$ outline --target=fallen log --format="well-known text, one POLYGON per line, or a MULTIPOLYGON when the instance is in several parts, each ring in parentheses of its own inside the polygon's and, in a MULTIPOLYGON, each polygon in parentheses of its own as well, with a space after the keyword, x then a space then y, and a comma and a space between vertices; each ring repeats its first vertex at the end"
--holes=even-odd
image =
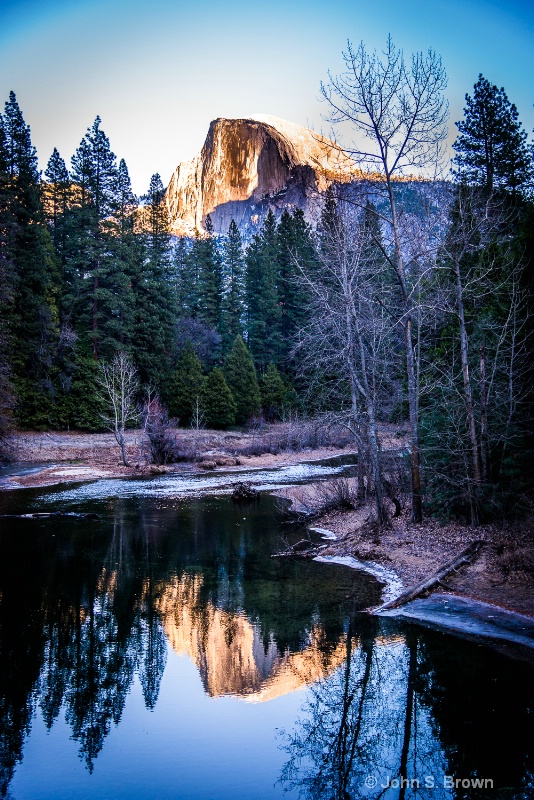
POLYGON ((308 540, 301 540, 293 545, 288 547, 285 551, 281 551, 272 555, 271 558, 290 557, 311 558, 317 555, 319 548, 310 541, 308 540))
POLYGON ((439 585, 446 576, 460 567, 471 562, 477 556, 485 542, 482 540, 477 540, 471 544, 457 555, 450 561, 443 565, 432 574, 403 593, 395 599, 369 611, 374 614, 387 610, 398 608, 415 599, 425 592, 439 585))

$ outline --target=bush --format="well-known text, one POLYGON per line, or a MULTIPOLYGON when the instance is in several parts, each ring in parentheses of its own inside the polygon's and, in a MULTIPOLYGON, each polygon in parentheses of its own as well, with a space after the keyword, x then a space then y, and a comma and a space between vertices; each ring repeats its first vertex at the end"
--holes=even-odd
POLYGON ((170 431, 171 423, 166 409, 161 403, 157 396, 153 397, 149 396, 144 403, 141 415, 141 419, 144 433, 141 458, 146 446, 150 463, 157 465, 161 465, 176 461, 177 450, 175 438, 170 431))

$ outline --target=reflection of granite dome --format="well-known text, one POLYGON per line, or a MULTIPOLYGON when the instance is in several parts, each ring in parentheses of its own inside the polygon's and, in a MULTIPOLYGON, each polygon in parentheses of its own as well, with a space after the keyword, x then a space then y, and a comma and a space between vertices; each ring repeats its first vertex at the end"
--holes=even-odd
POLYGON ((244 614, 230 614, 209 603, 203 606, 199 599, 202 577, 186 574, 161 588, 157 608, 170 642, 176 653, 189 656, 198 668, 206 692, 211 696, 235 695, 250 701, 264 701, 292 692, 328 675, 343 662, 346 652, 346 645, 344 641, 328 651, 327 657, 320 647, 322 630, 318 627, 311 632, 308 646, 300 652, 281 654, 272 639, 266 648, 258 630, 244 614))
POLYGON ((210 213, 215 232, 226 233, 232 217, 243 231, 253 230, 271 207, 277 216, 285 208, 301 207, 309 219, 314 217, 313 199, 316 194, 325 190, 332 181, 345 182, 359 173, 352 159, 334 143, 306 128, 269 116, 259 116, 249 119, 219 119, 212 121, 201 153, 190 161, 180 163, 174 173, 167 189, 166 200, 173 230, 178 235, 191 235, 201 230, 206 217, 210 213))

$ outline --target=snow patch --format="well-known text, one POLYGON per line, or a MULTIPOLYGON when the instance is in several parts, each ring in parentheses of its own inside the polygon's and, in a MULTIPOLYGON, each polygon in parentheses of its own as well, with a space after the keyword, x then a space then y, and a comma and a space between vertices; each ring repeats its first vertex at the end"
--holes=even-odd
POLYGON ((333 532, 329 530, 323 528, 317 527, 309 527, 308 529, 309 531, 319 533, 323 539, 332 540, 337 540, 337 535, 333 532))
POLYGON ((318 561, 332 563, 346 566, 366 572, 372 575, 385 585, 382 595, 382 600, 384 603, 395 599, 402 591, 404 587, 400 578, 395 572, 373 562, 367 561, 361 561, 351 556, 318 556, 313 560, 318 561))

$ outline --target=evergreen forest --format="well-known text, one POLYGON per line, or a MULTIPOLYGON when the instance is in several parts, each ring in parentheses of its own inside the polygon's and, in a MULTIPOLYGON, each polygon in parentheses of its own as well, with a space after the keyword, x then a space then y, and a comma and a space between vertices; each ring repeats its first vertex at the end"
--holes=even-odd
MULTIPOLYGON (((13 91, 0 118, 0 445, 7 457, 12 430, 104 430, 105 401, 100 389, 102 368, 123 353, 135 369, 140 406, 147 391, 179 426, 225 428, 311 417, 343 427, 352 435, 380 519, 393 478, 412 495, 412 519, 418 521, 424 504, 433 512, 477 521, 527 512, 532 498, 533 430, 532 300, 534 259, 534 151, 506 92, 480 76, 465 100, 464 117, 458 122, 452 171, 436 180, 406 178, 385 163, 348 187, 332 184, 322 198, 320 218, 313 227, 298 206, 265 215, 251 239, 244 242, 233 220, 225 236, 214 235, 209 216, 195 239, 172 237, 160 175, 154 173, 143 197, 134 196, 126 163, 114 154, 99 117, 89 126, 68 166, 55 148, 42 175, 30 131, 13 91), (407 452, 395 470, 383 460, 379 428, 383 423, 410 430, 407 452)), ((420 174, 422 139, 409 150, 411 175, 420 174)), ((342 85, 325 87, 331 100, 342 85)), ((364 54, 351 53, 355 65, 364 54)))

